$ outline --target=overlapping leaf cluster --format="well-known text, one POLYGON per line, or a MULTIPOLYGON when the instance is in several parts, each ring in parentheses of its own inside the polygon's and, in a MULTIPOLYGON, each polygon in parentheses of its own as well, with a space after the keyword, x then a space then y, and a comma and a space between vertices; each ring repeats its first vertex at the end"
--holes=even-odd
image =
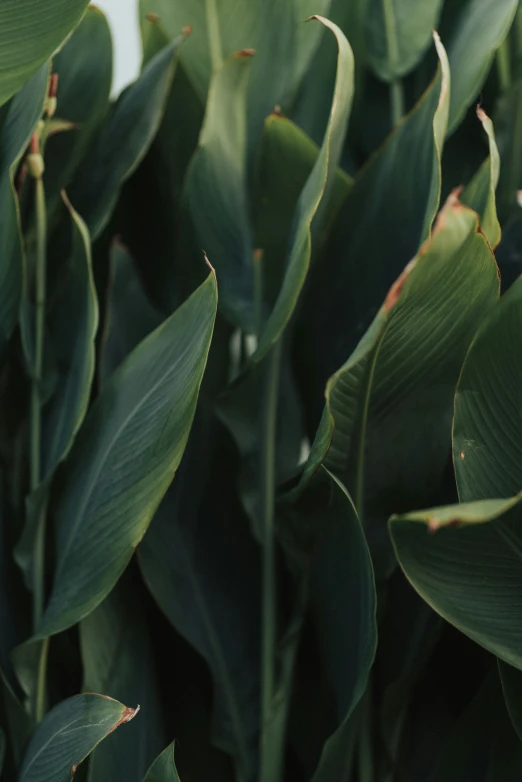
POLYGON ((511 0, 141 0, 142 73, 116 100, 111 97, 112 39, 104 14, 84 0, 1 0, 0 25, 0 777, 21 782, 190 782, 448 782, 515 782, 522 775, 522 352, 522 122, 522 10, 511 0))

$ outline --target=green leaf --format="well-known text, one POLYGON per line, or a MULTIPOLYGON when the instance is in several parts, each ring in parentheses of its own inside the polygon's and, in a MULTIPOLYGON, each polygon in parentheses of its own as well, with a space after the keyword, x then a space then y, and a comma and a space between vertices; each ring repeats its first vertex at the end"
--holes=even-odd
POLYGON ((346 132, 353 94, 353 56, 349 44, 341 30, 328 20, 321 17, 314 17, 334 34, 338 47, 337 75, 328 126, 320 153, 302 191, 295 211, 293 232, 290 238, 286 272, 280 292, 261 334, 254 360, 259 361, 266 355, 281 336, 295 308, 307 275, 311 259, 312 241, 312 223, 315 219, 315 226, 320 224, 331 198, 332 190, 336 181, 336 173, 346 132))
POLYGON ((9 102, 0 130, 0 254, 2 261, 0 268, 0 289, 1 293, 0 322, 0 353, 3 351, 14 330, 18 317, 21 298, 24 261, 24 254, 22 244, 18 200, 14 186, 14 175, 35 128, 42 114, 47 94, 49 67, 46 65, 39 70, 22 90, 9 102))
POLYGON ((127 782, 140 782, 153 759, 157 755, 164 743, 158 689, 154 667, 154 660, 140 594, 134 587, 130 579, 123 579, 105 600, 85 619, 80 623, 80 643, 84 674, 84 692, 103 692, 123 702, 139 703, 145 719, 137 721, 124 731, 115 732, 95 750, 89 764, 88 780, 92 782, 113 782, 118 779, 123 779, 127 782))
POLYGON ((205 117, 198 145, 186 175, 184 196, 200 243, 214 263, 220 286, 220 307, 227 318, 244 330, 253 331, 253 298, 252 243, 248 211, 247 176, 246 98, 251 52, 240 52, 228 59, 215 75, 210 88, 205 117))
POLYGON ((440 159, 444 139, 449 98, 449 71, 445 51, 437 38, 435 41, 440 63, 434 79, 417 105, 358 174, 338 215, 323 253, 311 270, 300 310, 296 331, 294 360, 299 372, 301 389, 310 416, 308 436, 313 437, 324 405, 324 390, 327 380, 346 360, 372 322, 390 287, 409 261, 415 256, 421 244, 428 236, 439 205, 441 180, 440 159))
POLYGON ((69 192, 71 202, 85 221, 94 242, 108 223, 122 185, 131 175, 145 155, 160 125, 175 71, 177 51, 185 37, 181 36, 157 54, 148 64, 137 81, 123 92, 80 169, 69 192))
POLYGON ((518 204, 518 192, 522 185, 522 165, 519 143, 522 131, 522 114, 520 110, 522 99, 522 79, 518 79, 499 99, 496 105, 494 115, 499 150, 501 158, 501 164, 498 191, 498 206, 501 219, 504 223, 511 217, 517 218, 520 214, 520 208, 518 204))
POLYGON ((33 0, 2 0, 0 10, 0 105, 2 105, 21 88, 38 69, 58 48, 79 22, 88 4, 87 0, 41 0, 36 6, 33 0))
POLYGON ((516 669, 499 659, 498 664, 499 672, 506 705, 511 721, 520 740, 522 740, 522 676, 519 670, 516 669))
POLYGON ((63 701, 51 711, 37 729, 29 744, 20 774, 20 782, 71 782, 76 768, 107 735, 123 724, 133 719, 139 708, 130 708, 110 698, 94 694, 86 694, 73 697, 63 701))
POLYGON ((51 213, 59 201, 61 189, 67 188, 73 176, 87 153, 94 138, 109 109, 109 100, 112 80, 113 58, 111 35, 108 23, 102 12, 94 6, 89 6, 82 21, 76 30, 53 60, 53 72, 58 73, 57 115, 61 120, 73 123, 71 131, 49 137, 45 150, 45 181, 48 209, 51 213))
POLYGON ((495 52, 505 39, 514 17, 518 4, 518 0, 469 0, 463 5, 449 38, 446 43, 452 78, 452 84, 448 128, 450 134, 460 123, 468 107, 477 97, 491 65, 495 52))
MULTIPOLYGON (((270 305, 274 304, 284 276, 287 251, 296 204, 319 155, 319 147, 296 125, 290 120, 277 114, 271 114, 265 122, 258 159, 255 204, 255 246, 262 250, 263 295, 270 305)), ((337 171, 328 212, 328 222, 331 223, 351 186, 352 180, 340 167, 337 171)))
POLYGON ((389 528, 398 560, 407 577, 418 592, 440 615, 486 649, 515 667, 522 668, 522 626, 518 584, 521 570, 522 535, 521 531, 522 495, 506 500, 485 500, 415 512, 390 518, 389 528))
POLYGON ((499 245, 501 237, 501 230, 497 214, 495 192, 499 181, 500 169, 500 158, 495 139, 495 135, 492 121, 480 107, 477 107, 477 115, 483 126, 488 137, 489 149, 489 157, 484 162, 471 181, 464 190, 461 197, 462 202, 472 208, 480 216, 482 229, 490 245, 494 249, 499 245))
POLYGON ((138 550, 138 561, 145 581, 157 603, 170 622, 208 663, 214 685, 213 741, 234 758, 239 780, 253 780, 257 764, 257 745, 259 725, 259 611, 260 570, 258 549, 248 530, 248 524, 235 493, 236 476, 230 452, 223 449, 223 432, 204 407, 198 412, 180 471, 168 492, 138 550))
POLYGON ((387 82, 395 81, 409 72, 415 67, 431 43, 433 29, 437 28, 439 16, 443 0, 425 0, 421 3, 411 0, 370 0, 366 10, 367 53, 368 61, 378 77, 387 82))
POLYGON ((493 308, 498 299, 498 273, 492 253, 480 230, 477 215, 463 206, 452 195, 441 212, 431 238, 425 243, 391 288, 376 318, 349 359, 327 382, 326 405, 305 472, 305 479, 322 463, 342 480, 352 493, 360 514, 365 507, 369 514, 386 517, 395 508, 406 507, 435 499, 447 463, 451 439, 451 420, 454 396, 460 369, 470 343, 485 313, 493 308))
POLYGON ((44 426, 43 431, 42 468, 44 477, 50 476, 70 451, 76 435, 85 417, 90 397, 95 366, 94 342, 98 325, 98 304, 93 279, 90 240, 85 224, 64 196, 64 202, 70 216, 71 224, 70 250, 65 261, 60 267, 60 278, 54 287, 53 304, 49 313, 49 337, 59 374, 55 392, 43 411, 44 426))
POLYGON ((175 746, 173 742, 161 754, 154 762, 148 771, 143 782, 181 782, 175 764, 175 746))
POLYGON ((522 278, 518 279, 485 320, 470 349, 463 366, 456 397, 453 437, 453 452, 459 497, 464 502, 495 497, 509 498, 520 490, 520 470, 522 459, 520 435, 522 431, 519 403, 519 393, 522 383, 520 363, 516 357, 520 354, 519 325, 522 321, 522 278))
POLYGON ((217 303, 217 294, 214 275, 210 274, 206 282, 169 319, 138 346, 113 376, 92 408, 74 445, 55 515, 57 534, 57 562, 52 593, 37 633, 40 638, 60 632, 86 616, 106 597, 131 559, 134 549, 142 538, 179 465, 190 429, 211 340, 217 303))

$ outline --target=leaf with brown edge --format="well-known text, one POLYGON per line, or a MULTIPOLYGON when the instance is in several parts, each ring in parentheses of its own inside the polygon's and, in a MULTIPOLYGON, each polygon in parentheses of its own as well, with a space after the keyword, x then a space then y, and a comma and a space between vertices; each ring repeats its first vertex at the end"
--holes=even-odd
POLYGON ((414 507, 415 499, 436 497, 450 453, 453 402, 460 369, 468 348, 484 315, 494 307, 498 298, 498 275, 493 255, 480 229, 477 214, 460 203, 456 193, 450 196, 439 216, 432 234, 392 286, 372 324, 349 359, 329 380, 326 387, 326 405, 304 474, 305 481, 321 462, 344 483, 352 494, 358 511, 375 520, 383 521, 396 507, 414 507))
POLYGON ((132 720, 139 711, 139 706, 131 708, 103 695, 88 693, 64 700, 50 711, 36 730, 28 746, 20 773, 20 782, 70 782, 78 766, 102 740, 119 727, 132 720))

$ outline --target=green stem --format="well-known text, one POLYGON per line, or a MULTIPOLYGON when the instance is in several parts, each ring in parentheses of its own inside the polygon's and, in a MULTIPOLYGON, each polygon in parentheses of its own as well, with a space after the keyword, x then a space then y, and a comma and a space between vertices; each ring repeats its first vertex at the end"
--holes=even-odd
MULTIPOLYGON (((397 34, 397 24, 393 4, 393 0, 382 0, 382 8, 384 19, 389 64, 392 71, 396 68, 399 61, 399 46, 397 34)), ((390 85, 391 110, 392 126, 396 127, 404 114, 404 94, 401 78, 395 78, 390 85)))
POLYGON ((218 13, 216 0, 205 0, 206 15, 211 62, 213 73, 221 67, 223 59, 218 13))
POLYGON ((508 90, 511 83, 511 62, 510 43, 508 38, 506 38, 497 50, 496 56, 496 60, 498 76, 501 92, 504 93, 508 90))
POLYGON ((264 287, 263 286, 263 249, 255 249, 253 256, 253 269, 254 291, 254 308, 255 330, 258 341, 261 335, 263 317, 264 287))
POLYGON ((260 494, 263 546, 262 563, 262 638, 261 661, 261 757, 260 782, 278 782, 272 775, 274 764, 271 743, 267 739, 270 734, 270 725, 275 692, 275 661, 277 637, 277 597, 275 527, 275 464, 277 425, 277 413, 279 390, 282 342, 277 342, 267 360, 261 419, 261 445, 260 494))
MULTIPOLYGON (((42 176, 35 179, 36 235, 35 302, 34 361, 31 396, 30 439, 30 486, 33 493, 40 485, 42 477, 41 470, 41 416, 42 402, 41 395, 44 361, 45 313, 46 295, 46 259, 47 227, 45 193, 42 176)), ((45 595, 45 550, 46 528, 46 503, 43 503, 38 515, 33 556, 33 623, 35 631, 43 614, 45 595)), ((37 723, 41 721, 45 712, 46 690, 46 674, 49 639, 45 639, 41 645, 33 707, 34 718, 37 723)))
POLYGON ((375 775, 373 752, 372 729, 372 692, 371 681, 369 681, 365 695, 363 696, 362 709, 361 729, 358 752, 358 774, 359 782, 373 782, 375 775))

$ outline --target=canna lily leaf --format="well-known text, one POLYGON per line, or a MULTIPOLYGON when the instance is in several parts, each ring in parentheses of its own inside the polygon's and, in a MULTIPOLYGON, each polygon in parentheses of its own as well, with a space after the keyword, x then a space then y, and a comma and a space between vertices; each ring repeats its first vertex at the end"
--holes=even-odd
POLYGON ((518 324, 522 321, 522 278, 518 279, 485 320, 470 349, 463 367, 456 395, 453 437, 453 452, 459 497, 465 502, 496 497, 509 498, 521 489, 520 467, 522 460, 517 432, 521 429, 518 398, 522 380, 518 361, 513 359, 519 354, 518 324))
POLYGON ((113 732, 94 752, 89 763, 88 781, 93 782, 113 782, 121 777, 127 782, 141 782, 148 767, 163 745, 163 731, 158 690, 155 674, 154 659, 140 594, 130 579, 124 578, 104 601, 85 619, 80 623, 80 644, 84 673, 84 692, 103 692, 123 702, 139 703, 145 720, 135 722, 123 731, 113 732))
POLYGON ((180 35, 172 44, 161 51, 150 61, 137 81, 122 93, 107 121, 100 131, 96 142, 81 167, 69 192, 70 200, 87 224, 93 241, 98 238, 109 220, 117 200, 121 186, 132 174, 147 151, 160 125, 174 75, 178 49, 185 37, 180 35))
POLYGON ((59 205, 61 190, 68 187, 80 164, 88 152, 89 148, 108 112, 113 70, 113 56, 111 35, 108 23, 102 12, 96 6, 89 6, 79 26, 60 51, 53 59, 53 72, 58 74, 57 113, 61 120, 73 124, 70 131, 48 139, 45 150, 45 181, 48 211, 52 213, 55 207, 59 205))
POLYGON ((498 660, 498 665, 500 677, 506 705, 512 724, 518 736, 522 741, 522 676, 519 670, 514 668, 501 660, 498 660))
POLYGON ((414 0, 369 0, 366 10, 367 60, 378 77, 387 82, 395 81, 413 69, 429 46, 432 39, 432 32, 438 25, 438 19, 442 5, 442 0, 425 0, 420 4, 414 0))
POLYGON ((483 126, 488 137, 489 147, 489 156, 463 191, 461 198, 462 202, 476 211, 480 215, 482 229, 490 245, 494 249, 499 245, 501 237, 501 230, 497 214, 495 192, 499 181, 500 169, 500 158, 495 138, 493 123, 483 110, 478 106, 477 115, 483 126))
POLYGON ((20 774, 20 782, 71 782, 76 768, 102 740, 121 725, 131 721, 136 715, 140 708, 130 708, 110 698, 94 694, 85 694, 76 696, 63 701, 51 711, 37 729, 29 744, 20 774))
POLYGON ((520 217, 520 208, 518 202, 518 192, 522 185, 522 164, 519 157, 518 145, 522 128, 522 116, 517 110, 522 100, 522 79, 518 79, 499 99, 495 109, 494 116, 499 150, 502 162, 498 188, 498 207, 501 220, 505 222, 512 217, 516 218, 520 217))
POLYGON ((389 527, 398 560, 407 577, 418 592, 440 615, 483 647, 514 667, 522 670, 522 640, 520 603, 517 599, 519 578, 522 566, 520 560, 521 541, 522 494, 508 499, 484 500, 405 514, 391 518, 389 527))
POLYGON ((449 99, 449 71, 446 54, 439 40, 434 38, 440 63, 435 77, 417 105, 358 174, 339 212, 320 261, 312 267, 298 317, 295 342, 295 358, 302 394, 309 412, 308 431, 312 439, 324 405, 324 388, 328 379, 346 360, 372 322, 394 281, 428 237, 439 205, 441 180, 440 159, 444 140, 449 99))
POLYGON ((220 286, 220 306, 228 320, 247 331, 253 330, 253 300, 252 243, 248 212, 246 142, 246 92, 252 51, 246 50, 237 53, 227 60, 215 75, 210 88, 207 106, 198 146, 186 175, 184 195, 200 244, 214 261, 220 286))
POLYGON ((88 4, 88 0, 41 0, 36 4, 31 0, 3 0, 0 7, 0 106, 13 96, 58 48, 79 22, 88 4))
POLYGON ((447 461, 451 435, 451 418, 454 394, 460 368, 470 343, 485 313, 493 308, 498 298, 498 274, 492 253, 480 230, 477 215, 463 206, 452 195, 441 212, 431 238, 422 247, 391 288, 376 318, 349 359, 329 380, 326 389, 326 405, 305 472, 305 479, 322 463, 342 480, 352 492, 359 512, 365 507, 370 515, 387 515, 388 509, 415 502, 415 498, 432 497, 440 485, 447 461))
POLYGON ((468 0, 464 4, 446 43, 452 78, 452 85, 448 127, 449 134, 459 125, 468 107, 477 97, 491 65, 495 52, 505 39, 514 17, 518 4, 518 0, 468 0), (470 41, 474 42, 473 46, 468 45, 470 41))
POLYGON ((175 764, 175 745, 173 743, 162 752, 149 769, 143 781, 144 782, 181 782, 175 764))
POLYGON ((26 85, 11 101, 7 107, 0 129, 0 255, 2 259, 0 274, 1 305, 0 310, 0 353, 3 351, 14 330, 18 317, 22 291, 24 257, 20 227, 19 207, 14 185, 14 176, 18 165, 29 143, 32 134, 43 112, 47 93, 49 68, 46 64, 30 80, 26 85))
POLYGON ((36 635, 40 638, 60 632, 88 615, 109 593, 129 562, 170 482, 180 462, 190 429, 208 353, 216 313, 217 291, 212 273, 203 285, 171 317, 136 348, 109 381, 89 414, 75 443, 67 468, 67 478, 56 509, 57 546, 57 564, 51 597, 36 635), (100 549, 100 539, 106 541, 100 549))
POLYGON ((280 292, 261 334, 253 360, 258 362, 262 360, 281 336, 295 308, 306 278, 311 259, 312 243, 311 227, 314 220, 316 226, 321 223, 336 180, 336 173, 346 132, 353 94, 353 55, 349 44, 341 30, 327 19, 314 17, 334 34, 338 47, 337 75, 329 122, 319 155, 302 191, 295 211, 293 233, 290 239, 286 270, 280 292))

